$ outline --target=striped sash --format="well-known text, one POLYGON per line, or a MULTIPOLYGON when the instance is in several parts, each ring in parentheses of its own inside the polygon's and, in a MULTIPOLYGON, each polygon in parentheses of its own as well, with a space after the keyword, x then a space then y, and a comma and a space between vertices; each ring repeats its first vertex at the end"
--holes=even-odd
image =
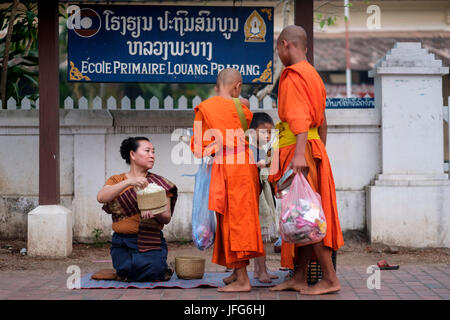
MULTIPOLYGON (((140 212, 138 207, 136 194, 134 188, 129 188, 115 199, 105 204, 102 208, 105 212, 112 215, 113 222, 117 222, 135 215, 140 212)), ((151 250, 157 250, 161 249, 161 231, 164 225, 159 223, 156 219, 141 219, 139 224, 138 239, 138 248, 140 252, 145 252, 151 250)), ((171 213, 173 214, 177 198, 177 187, 173 183, 161 176, 149 172, 147 175, 147 179, 149 183, 154 183, 164 188, 170 200, 171 213)))

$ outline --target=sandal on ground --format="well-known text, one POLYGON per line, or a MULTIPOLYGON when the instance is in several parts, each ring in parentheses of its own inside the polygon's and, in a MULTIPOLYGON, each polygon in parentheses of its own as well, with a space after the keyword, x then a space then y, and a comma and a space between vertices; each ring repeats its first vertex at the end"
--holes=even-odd
POLYGON ((389 265, 387 261, 385 260, 380 260, 377 264, 380 270, 397 270, 399 269, 399 265, 389 265))

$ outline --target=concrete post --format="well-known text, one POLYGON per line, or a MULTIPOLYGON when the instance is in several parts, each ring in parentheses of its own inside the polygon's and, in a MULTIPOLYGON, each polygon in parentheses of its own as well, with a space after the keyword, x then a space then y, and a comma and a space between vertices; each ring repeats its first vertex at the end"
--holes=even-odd
POLYGON ((28 213, 28 233, 27 238, 28 256, 34 256, 56 258, 69 256, 72 252, 72 214, 70 210, 60 205, 41 205, 28 213))
POLYGON ((419 42, 414 43, 397 43, 376 65, 368 74, 375 79, 375 101, 377 109, 381 111, 381 146, 382 172, 376 178, 374 184, 366 188, 367 226, 371 241, 403 246, 422 247, 450 247, 450 183, 448 175, 444 172, 442 75, 449 73, 449 67, 442 67, 442 61, 434 59, 434 55, 422 48, 419 42))

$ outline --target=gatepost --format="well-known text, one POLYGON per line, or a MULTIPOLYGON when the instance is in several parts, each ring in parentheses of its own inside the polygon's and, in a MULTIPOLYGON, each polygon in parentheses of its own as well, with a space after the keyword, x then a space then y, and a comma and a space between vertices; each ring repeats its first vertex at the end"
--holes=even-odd
POLYGON ((381 156, 382 172, 376 176, 374 184, 366 187, 367 228, 371 241, 392 245, 418 247, 450 247, 450 177, 444 173, 443 118, 442 76, 449 72, 449 67, 442 67, 442 61, 434 59, 434 55, 422 48, 420 42, 396 43, 397 44, 376 65, 374 69, 369 72, 369 76, 374 77, 376 107, 381 113, 381 156))

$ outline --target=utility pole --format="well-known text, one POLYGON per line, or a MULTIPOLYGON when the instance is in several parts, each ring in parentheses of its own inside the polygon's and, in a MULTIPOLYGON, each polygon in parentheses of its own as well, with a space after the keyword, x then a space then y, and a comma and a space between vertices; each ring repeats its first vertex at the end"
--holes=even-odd
POLYGON ((352 93, 351 91, 352 83, 351 75, 350 60, 349 36, 349 4, 348 0, 344 0, 344 8, 345 24, 345 28, 346 50, 346 89, 347 97, 351 97, 352 93))

